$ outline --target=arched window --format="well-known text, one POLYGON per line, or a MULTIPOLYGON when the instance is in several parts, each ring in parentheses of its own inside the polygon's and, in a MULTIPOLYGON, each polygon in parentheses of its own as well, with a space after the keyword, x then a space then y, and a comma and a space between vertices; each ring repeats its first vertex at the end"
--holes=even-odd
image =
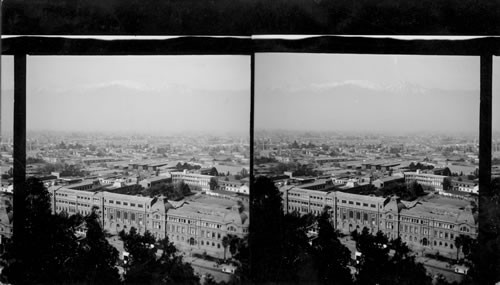
POLYGON ((422 243, 425 247, 426 246, 428 245, 428 241, 427 238, 423 238, 422 243))

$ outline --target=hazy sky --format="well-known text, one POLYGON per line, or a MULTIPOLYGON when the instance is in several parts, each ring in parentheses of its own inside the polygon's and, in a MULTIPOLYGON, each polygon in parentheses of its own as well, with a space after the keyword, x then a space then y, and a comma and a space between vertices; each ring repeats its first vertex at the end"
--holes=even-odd
MULTIPOLYGON (((166 134, 183 131, 196 132, 240 132, 248 135, 250 115, 250 61, 248 56, 83 56, 46 56, 42 57, 30 56, 27 62, 27 129, 44 130, 124 131, 166 134)), ((7 105, 12 95, 13 83, 13 57, 4 57, 2 63, 2 77, 3 105, 7 105)))
MULTIPOLYGON (((256 54, 255 129, 327 130, 352 131, 429 131, 477 132, 479 121, 479 57, 364 55, 287 54, 256 54)), ((27 123, 29 129, 104 131, 134 131, 164 133, 184 131, 240 131, 247 134, 249 126, 250 80, 249 56, 176 56, 140 57, 136 56, 96 57, 29 57, 28 59, 27 106, 27 123)), ((2 130, 12 130, 13 118, 13 56, 2 56, 2 106, 1 110, 2 130)), ((500 57, 493 57, 493 129, 500 132, 500 57)))
MULTIPOLYGON (((404 131, 463 132, 478 132, 479 117, 480 57, 389 55, 304 54, 256 54, 255 129, 264 129, 398 132, 404 131)), ((500 94, 495 94, 494 99, 494 119, 498 121, 500 94)), ((495 89, 500 91, 499 76, 494 75, 495 89)), ((500 60, 495 58, 495 74, 499 73, 500 60)))

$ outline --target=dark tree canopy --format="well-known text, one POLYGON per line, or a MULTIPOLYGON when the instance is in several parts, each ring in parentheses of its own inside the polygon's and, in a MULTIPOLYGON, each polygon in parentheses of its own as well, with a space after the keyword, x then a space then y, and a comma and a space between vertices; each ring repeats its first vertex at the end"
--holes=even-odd
POLYGON ((211 177, 209 183, 210 190, 216 190, 218 185, 218 181, 217 178, 213 177, 211 177))
POLYGON ((126 272, 125 279, 125 284, 175 284, 179 283, 186 284, 199 284, 199 278, 195 275, 192 267, 188 264, 183 262, 174 245, 166 238, 157 242, 150 232, 146 231, 143 235, 138 234, 136 229, 133 226, 127 234, 123 230, 119 234, 124 243, 125 250, 129 253, 128 261, 125 267, 126 272))
POLYGON ((415 262, 415 259, 407 245, 402 242, 400 238, 391 241, 380 231, 373 236, 365 226, 360 234, 354 235, 357 250, 362 254, 358 265, 357 284, 416 284, 431 284, 431 279, 426 275, 426 271, 422 264, 415 262))
POLYGON ((251 277, 253 282, 259 282, 276 281, 276 273, 281 264, 281 234, 282 222, 283 216, 280 193, 272 181, 265 177, 258 177, 254 184, 250 210, 252 221, 250 224, 250 248, 260 248, 252 251, 251 267, 251 277))
POLYGON ((403 200, 411 201, 416 199, 416 198, 425 194, 423 187, 415 181, 409 183, 402 182, 400 183, 392 183, 377 191, 383 196, 386 197, 396 195, 403 200))
POLYGON ((318 269, 319 280, 324 284, 353 284, 352 276, 348 267, 351 258, 351 254, 348 248, 343 245, 338 238, 338 234, 333 227, 330 221, 330 214, 326 210, 318 217, 318 236, 313 245, 313 249, 315 264, 318 269))
POLYGON ((491 185, 492 194, 484 193, 479 196, 479 220, 482 225, 479 228, 478 244, 472 246, 470 259, 472 260, 472 267, 469 275, 472 277, 475 284, 494 284, 500 280, 500 193, 500 178, 493 178, 491 185))
POLYGON ((21 248, 16 248, 9 246, 2 257, 5 267, 2 273, 2 280, 16 284, 63 284, 72 283, 97 284, 104 280, 108 284, 114 284, 119 282, 119 275, 114 267, 117 257, 117 251, 104 239, 104 234, 95 214, 85 217, 78 215, 68 217, 65 213, 58 215, 51 214, 50 197, 48 192, 40 181, 34 178, 29 178, 26 183, 27 195, 25 201, 25 235, 20 237, 21 248), (86 236, 82 239, 76 235, 76 229, 83 226, 88 228, 86 236))
POLYGON ((142 194, 148 196, 153 197, 161 195, 165 196, 168 200, 178 200, 183 198, 186 196, 191 194, 191 190, 189 186, 182 181, 174 183, 166 183, 168 182, 156 184, 149 188, 142 191, 142 194))

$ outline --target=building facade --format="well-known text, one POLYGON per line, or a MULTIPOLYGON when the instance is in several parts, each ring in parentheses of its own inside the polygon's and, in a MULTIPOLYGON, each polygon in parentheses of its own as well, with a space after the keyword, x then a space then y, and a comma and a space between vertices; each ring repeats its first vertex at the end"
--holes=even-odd
POLYGON ((248 184, 239 180, 230 180, 226 181, 222 179, 218 179, 218 188, 221 190, 232 192, 245 194, 249 195, 249 188, 248 184))
POLYGON ((215 204, 208 205, 194 201, 168 201, 162 196, 154 198, 113 193, 104 191, 94 192, 54 186, 49 188, 53 213, 66 212, 70 215, 77 214, 87 215, 94 211, 98 213, 104 229, 112 234, 117 234, 123 230, 127 233, 133 226, 141 235, 148 230, 156 239, 162 239, 168 236, 171 241, 182 250, 196 251, 218 257, 223 257, 224 250, 221 243, 224 236, 231 234, 242 237, 248 233, 249 221, 248 214, 239 203, 235 202, 233 207, 222 206, 215 204))
MULTIPOLYGON (((223 258, 224 250, 222 240, 225 236, 229 234, 237 236, 241 238, 248 234, 249 220, 247 212, 243 211, 242 207, 238 205, 228 208, 216 205, 208 205, 195 202, 191 202, 181 207, 172 209, 167 212, 167 231, 169 240, 173 242, 177 247, 189 252, 206 253, 212 256, 223 258)), ((226 255, 230 251, 226 249, 226 255)))
POLYGON ((452 189, 456 191, 478 194, 478 183, 474 181, 466 181, 452 180, 451 183, 452 189))
POLYGON ((280 188, 283 199, 283 207, 285 212, 291 212, 296 211, 301 214, 311 214, 318 215, 326 209, 330 212, 335 229, 347 234, 355 230, 361 231, 365 226, 372 234, 381 231, 391 239, 401 237, 410 247, 450 254, 456 253, 454 246, 454 238, 461 234, 467 235, 473 238, 477 238, 477 224, 470 207, 464 209, 428 202, 411 202, 402 201, 396 197, 380 197, 355 194, 338 191, 323 191, 304 189, 300 187, 287 185, 280 188))
POLYGON ((440 192, 443 190, 443 184, 444 180, 447 176, 423 173, 417 170, 417 172, 404 172, 404 176, 406 184, 407 183, 411 183, 415 181, 419 184, 431 187, 436 190, 440 192))
POLYGON ((200 187, 202 191, 210 191, 210 180, 215 176, 199 174, 191 173, 190 173, 186 170, 185 170, 181 172, 171 172, 172 178, 172 180, 174 183, 182 181, 188 185, 191 186, 195 186, 200 187))

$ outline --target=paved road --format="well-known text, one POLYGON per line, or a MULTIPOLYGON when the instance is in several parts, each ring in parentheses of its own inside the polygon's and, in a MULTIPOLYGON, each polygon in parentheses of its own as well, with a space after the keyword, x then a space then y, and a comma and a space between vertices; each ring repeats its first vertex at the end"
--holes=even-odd
POLYGON ((456 282, 460 283, 464 279, 464 275, 454 272, 454 267, 445 262, 443 262, 425 257, 418 257, 416 260, 419 262, 423 263, 428 272, 432 274, 433 276, 437 274, 442 274, 446 278, 448 282, 456 282))
MULTIPOLYGON (((183 257, 183 261, 188 263, 192 265, 194 272, 200 276, 209 274, 213 276, 215 281, 219 282, 222 281, 228 282, 232 275, 222 272, 216 263, 191 256, 185 255, 183 257)), ((120 258, 122 258, 121 254, 122 254, 124 250, 123 243, 119 237, 115 236, 108 238, 109 243, 119 250, 120 254, 120 258)), ((202 285, 204 278, 200 278, 202 285)))
POLYGON ((213 276, 215 281, 219 282, 224 281, 226 282, 230 280, 231 276, 232 275, 222 272, 220 267, 214 262, 195 257, 189 256, 184 256, 182 261, 189 263, 193 268, 196 273, 201 276, 204 275, 209 274, 213 276))
MULTIPOLYGON (((442 274, 450 283, 455 281, 459 282, 465 277, 461 274, 455 273, 452 267, 446 262, 436 260, 426 257, 418 256, 416 259, 417 262, 423 263, 428 272, 433 276, 437 274, 442 274)), ((355 242, 349 237, 343 237, 345 238, 340 238, 341 242, 350 250, 352 254, 352 258, 354 258, 354 253, 356 250, 355 242)))

